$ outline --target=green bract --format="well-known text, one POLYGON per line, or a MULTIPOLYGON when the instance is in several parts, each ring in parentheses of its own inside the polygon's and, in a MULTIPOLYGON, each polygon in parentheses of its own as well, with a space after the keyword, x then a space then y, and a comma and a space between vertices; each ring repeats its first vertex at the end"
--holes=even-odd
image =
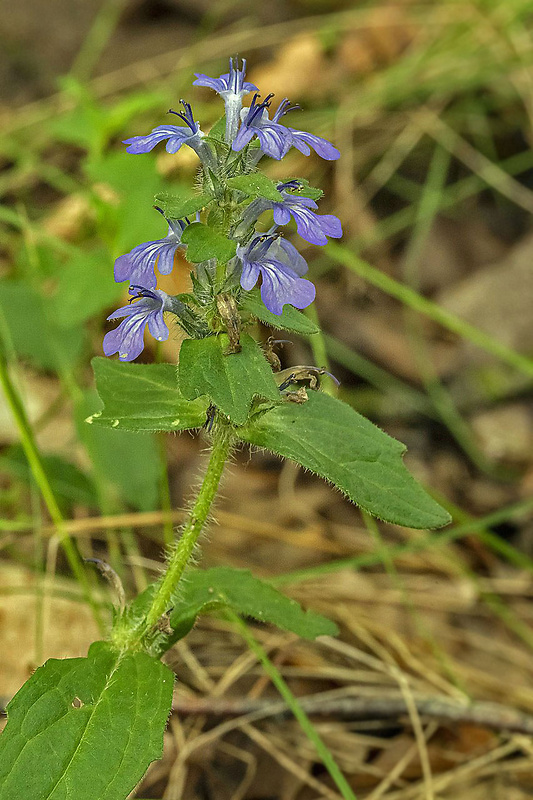
POLYGON ((182 345, 179 364, 179 384, 182 395, 189 400, 204 396, 234 423, 239 426, 246 423, 254 397, 259 397, 278 403, 280 399, 279 391, 270 367, 257 343, 247 333, 241 336, 241 351, 234 353, 229 352, 229 339, 226 333, 198 340, 187 340, 182 345))

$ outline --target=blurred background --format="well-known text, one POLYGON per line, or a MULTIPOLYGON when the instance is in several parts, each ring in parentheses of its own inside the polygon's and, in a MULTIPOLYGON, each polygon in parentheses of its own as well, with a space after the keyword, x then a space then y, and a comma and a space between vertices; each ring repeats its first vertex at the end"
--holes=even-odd
MULTIPOLYGON (((225 480, 216 521, 204 543, 202 564, 246 567, 337 622, 342 636, 310 644, 257 624, 251 628, 296 696, 333 697, 339 708, 313 722, 358 798, 433 798, 519 800, 533 796, 531 739, 507 729, 494 708, 484 721, 469 713, 470 703, 491 701, 533 715, 533 580, 533 228, 533 41, 533 7, 530 0, 366 0, 271 0, 267 3, 207 0, 22 0, 0 6, 0 345, 9 400, 0 399, 0 699, 5 704, 43 658, 83 655, 99 630, 69 570, 60 537, 71 536, 84 557, 104 558, 119 573, 130 596, 153 578, 197 477, 206 442, 187 434, 152 436, 97 429, 83 422, 98 406, 89 359, 100 354, 107 315, 125 300, 124 287, 113 283, 113 259, 165 231, 151 203, 156 192, 194 181, 197 160, 192 151, 128 157, 120 141, 164 122, 166 110, 186 98, 206 131, 222 112, 215 93, 191 86, 194 71, 219 76, 235 53, 248 58, 248 77, 260 90, 301 104, 289 124, 329 138, 343 154, 336 163, 291 152, 284 161, 264 164, 271 178, 302 176, 326 192, 319 209, 340 216, 345 236, 322 249, 291 236, 308 261, 317 290, 316 313, 325 334, 311 342, 294 336, 282 352, 283 363, 327 366, 341 381, 340 396, 408 446, 407 465, 454 517, 445 532, 418 532, 370 521, 321 481, 264 453, 239 452, 225 480), (362 719, 339 712, 352 697, 366 700, 369 709, 362 719), (435 697, 461 710, 452 722, 434 710, 435 697), (391 706, 381 719, 374 709, 385 697, 391 706)), ((133 796, 140 798, 245 800, 336 798, 342 796, 294 719, 235 720, 214 701, 226 696, 237 715, 277 696, 256 657, 227 622, 206 617, 168 658, 178 676, 177 707, 165 736, 165 753, 133 796)), ((176 329, 159 351, 151 339, 140 360, 175 360, 181 343, 176 329)), ((189 271, 182 261, 162 289, 184 291, 189 271)), ((110 601, 109 589, 93 574, 102 604, 110 601)))

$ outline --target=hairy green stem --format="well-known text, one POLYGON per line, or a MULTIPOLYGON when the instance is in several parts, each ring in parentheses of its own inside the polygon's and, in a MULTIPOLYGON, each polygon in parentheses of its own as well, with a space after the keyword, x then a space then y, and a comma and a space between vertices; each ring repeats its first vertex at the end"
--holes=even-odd
POLYGON ((145 621, 145 631, 149 631, 168 609, 171 604, 171 599, 182 576, 192 556, 199 537, 203 530, 210 512, 211 507, 217 493, 222 474, 231 449, 232 437, 230 428, 220 426, 216 428, 209 461, 203 481, 185 526, 175 548, 169 558, 166 572, 153 599, 145 621))

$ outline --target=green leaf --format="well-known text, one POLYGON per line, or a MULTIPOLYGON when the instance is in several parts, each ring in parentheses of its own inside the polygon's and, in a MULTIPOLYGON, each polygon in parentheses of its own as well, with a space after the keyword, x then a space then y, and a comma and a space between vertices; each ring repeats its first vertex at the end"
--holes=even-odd
POLYGON ((298 603, 280 592, 269 584, 255 577, 247 570, 236 569, 229 567, 217 567, 207 570, 197 570, 188 572, 180 597, 169 618, 170 625, 175 632, 167 646, 171 645, 179 638, 176 634, 193 624, 198 614, 219 608, 230 607, 236 612, 263 622, 269 622, 307 639, 313 639, 320 635, 336 635, 338 631, 335 624, 321 615, 309 610, 304 611, 298 603))
POLYGON ((237 242, 229 239, 224 235, 202 223, 196 222, 190 225, 184 230, 181 241, 187 245, 186 258, 193 263, 198 263, 213 258, 223 262, 227 262, 235 255, 237 242))
POLYGON ((151 435, 141 434, 124 429, 110 429, 102 426, 88 425, 85 421, 89 413, 99 406, 97 392, 85 392, 82 401, 78 401, 75 411, 75 419, 79 438, 88 452, 93 469, 98 477, 101 490, 106 492, 110 501, 122 503, 126 502, 133 507, 144 511, 153 510, 158 507, 160 476, 160 459, 155 437, 151 435))
POLYGON ((389 436, 346 404, 322 392, 309 391, 308 401, 300 405, 288 402, 268 411, 238 432, 243 440, 293 460, 336 485, 355 503, 369 513, 389 522, 414 528, 438 528, 450 522, 449 514, 431 498, 413 478, 403 464, 404 445, 389 436))
POLYGON ((262 300, 258 289, 254 289, 243 294, 241 301, 242 308, 267 325, 278 329, 282 329, 305 335, 310 335, 319 333, 320 329, 316 324, 295 308, 289 304, 284 305, 281 316, 275 315, 267 309, 262 300))
POLYGON ((169 364, 141 364, 120 362, 97 356, 92 361, 98 393, 104 405, 103 410, 95 412, 87 421, 95 425, 130 431, 176 431, 202 427, 205 422, 208 403, 202 400, 186 401, 179 393, 176 368, 169 364))
MULTIPOLYGON (((249 571, 225 567, 216 567, 208 570, 190 570, 179 588, 178 598, 169 616, 169 622, 173 632, 168 636, 157 636, 154 646, 154 652, 161 655, 191 630, 199 614, 230 608, 236 612, 263 622, 269 622, 307 639, 312 639, 320 635, 335 635, 339 632, 335 624, 321 615, 310 610, 304 611, 299 604, 282 593, 269 584, 253 576, 249 571)), ((151 584, 146 590, 136 597, 127 610, 127 619, 132 622, 140 620, 146 613, 158 584, 151 584)))
POLYGON ((154 205, 160 208, 164 212, 165 217, 173 219, 182 219, 200 210, 212 203, 213 197, 207 193, 197 194, 187 196, 180 196, 167 192, 163 192, 155 195, 154 200, 154 205))
POLYGON ((252 173, 254 174, 238 176, 228 179, 227 187, 238 190, 249 196, 256 197, 262 197, 272 201, 282 201, 283 197, 277 188, 277 183, 261 173, 252 173))
POLYGON ((91 645, 87 658, 50 659, 32 675, 8 705, 8 723, 0 739, 0 800, 96 800, 123 800, 141 779, 150 763, 162 755, 164 730, 171 707, 174 675, 166 666, 142 652, 119 654, 102 641, 91 645))
POLYGON ((190 401, 205 395, 238 426, 246 422, 254 396, 258 396, 276 402, 281 398, 271 369, 259 345, 247 333, 241 336, 241 352, 225 355, 230 341, 226 333, 197 340, 185 340, 181 346, 179 365, 179 383, 182 395, 190 401))
POLYGON ((222 115, 214 124, 210 130, 209 129, 208 138, 220 141, 225 142, 226 116, 222 115))

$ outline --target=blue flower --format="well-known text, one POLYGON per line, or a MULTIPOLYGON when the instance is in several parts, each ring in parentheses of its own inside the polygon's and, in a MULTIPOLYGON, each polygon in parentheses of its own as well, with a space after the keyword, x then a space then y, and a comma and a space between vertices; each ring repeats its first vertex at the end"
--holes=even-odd
POLYGON ((279 234, 257 234, 246 246, 237 246, 237 257, 243 263, 240 284, 244 290, 252 290, 261 275, 261 298, 267 309, 277 316, 281 315, 284 305, 289 303, 300 309, 308 306, 315 299, 315 287, 311 282, 300 277, 307 272, 308 267, 304 259, 290 243, 280 238, 279 234))
POLYGON ((163 319, 163 311, 172 311, 174 299, 161 290, 152 290, 136 285, 131 285, 128 292, 133 295, 129 305, 120 308, 107 317, 108 321, 119 318, 125 318, 119 326, 105 335, 103 342, 103 351, 107 357, 118 352, 120 361, 131 361, 138 357, 144 348, 144 331, 147 326, 153 337, 159 341, 163 341, 168 338, 169 330, 163 319))
POLYGON ((195 73, 197 80, 193 81, 193 85, 203 86, 213 89, 224 99, 226 118, 226 142, 232 142, 237 132, 239 117, 242 106, 242 99, 248 92, 258 89, 255 85, 245 80, 246 60, 242 59, 242 69, 238 69, 238 59, 229 58, 229 72, 223 74, 218 78, 212 78, 203 74, 195 73))
POLYGON ((185 122, 187 126, 160 125, 153 129, 150 134, 143 136, 135 136, 122 141, 128 145, 127 153, 138 154, 150 152, 156 145, 163 141, 167 141, 166 152, 173 154, 178 152, 183 144, 190 146, 197 154, 205 165, 214 168, 215 163, 213 154, 207 144, 203 141, 205 134, 201 131, 199 123, 194 121, 191 105, 181 100, 184 112, 176 112, 172 110, 168 112, 176 115, 185 122))
POLYGON ((262 152, 277 160, 281 160, 291 146, 291 135, 286 127, 270 120, 267 109, 270 107, 272 94, 268 95, 261 103, 257 102, 259 95, 255 94, 249 108, 241 110, 241 126, 232 144, 232 149, 237 152, 241 150, 250 142, 254 135, 258 137, 262 152))
POLYGON ((229 58, 229 73, 224 73, 218 78, 212 78, 204 74, 195 73, 197 80, 193 81, 193 85, 205 86, 213 89, 224 98, 228 95, 239 95, 241 99, 244 95, 253 90, 257 90, 257 86, 244 80, 246 68, 246 60, 242 58, 242 69, 238 70, 238 59, 229 58))
POLYGON ((248 144, 254 135, 258 137, 262 152, 277 160, 283 158, 291 147, 295 147, 307 157, 313 148, 318 155, 327 160, 334 160, 340 158, 340 152, 329 142, 321 137, 283 125, 278 121, 285 114, 300 107, 291 106, 287 98, 282 100, 271 121, 268 115, 272 94, 268 95, 262 103, 256 103, 259 95, 255 94, 249 109, 242 109, 241 114, 241 126, 233 142, 232 147, 234 151, 240 151, 248 144))
POLYGON ((338 238, 342 237, 342 227, 339 219, 333 215, 317 215, 311 209, 318 209, 316 202, 309 198, 291 194, 283 188, 292 188, 292 184, 278 184, 278 189, 283 197, 283 202, 272 202, 274 221, 277 225, 286 225, 292 216, 296 222, 298 234, 304 239, 312 244, 321 245, 327 244, 327 236, 338 238))
POLYGON ((180 247, 186 248, 181 242, 181 235, 188 224, 188 220, 167 220, 169 227, 166 237, 141 244, 135 247, 128 253, 117 258, 114 267, 114 276, 117 283, 128 280, 133 284, 144 286, 148 288, 154 288, 157 282, 154 271, 156 264, 160 273, 167 276, 172 271, 175 252, 180 247))

